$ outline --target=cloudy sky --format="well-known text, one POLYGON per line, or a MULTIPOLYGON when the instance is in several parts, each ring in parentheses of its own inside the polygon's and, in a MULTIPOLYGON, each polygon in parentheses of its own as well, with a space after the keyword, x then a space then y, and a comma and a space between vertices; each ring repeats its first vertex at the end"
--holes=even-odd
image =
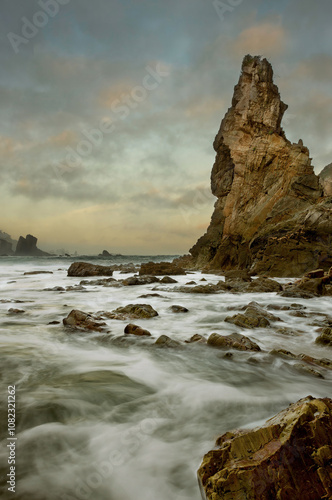
POLYGON ((186 252, 208 226, 214 201, 209 190, 209 179, 214 157, 212 142, 231 100, 233 88, 238 79, 243 56, 248 53, 265 56, 271 61, 283 100, 289 105, 283 124, 288 138, 296 143, 301 137, 310 150, 316 172, 332 161, 332 59, 331 0, 223 0, 88 0, 2 0, 0 94, 1 118, 0 127, 0 228, 15 237, 31 233, 38 237, 40 247, 47 250, 63 247, 68 250, 95 253, 107 248, 111 252, 149 254, 186 252))

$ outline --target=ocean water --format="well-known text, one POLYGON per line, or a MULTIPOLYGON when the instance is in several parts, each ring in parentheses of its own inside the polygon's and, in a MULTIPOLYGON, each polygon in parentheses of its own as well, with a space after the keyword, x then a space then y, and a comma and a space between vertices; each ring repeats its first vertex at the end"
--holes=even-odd
MULTIPOLYGON (((176 290, 179 285, 205 278, 209 284, 219 282, 220 276, 198 273, 176 277, 178 284, 119 287, 86 286, 83 290, 60 292, 45 289, 79 284, 81 278, 67 277, 66 271, 73 259, 39 258, 0 258, 1 451, 0 456, 2 499, 45 500, 201 500, 196 473, 205 452, 213 448, 216 438, 228 430, 254 427, 304 396, 332 397, 332 372, 319 368, 325 379, 321 379, 296 371, 293 360, 285 360, 268 354, 271 349, 284 349, 321 358, 332 358, 332 349, 315 344, 317 323, 331 308, 331 297, 302 300, 283 298, 273 293, 259 294, 236 294, 224 293, 209 295, 182 293, 176 290), (131 321, 149 330, 154 339, 131 338, 129 342, 120 342, 124 328, 130 321, 106 320, 109 333, 65 331, 61 320, 74 308, 88 312, 109 311, 131 303, 150 303, 160 314, 152 319, 131 321), (214 332, 225 334, 235 332, 243 332, 261 346, 261 353, 233 352, 233 358, 224 358, 224 352, 201 345, 186 345, 179 349, 156 348, 153 343, 162 333, 182 342, 197 333, 207 336, 214 332), (294 317, 291 311, 273 311, 281 320, 268 329, 242 330, 224 321, 225 317, 234 314, 251 301, 256 301, 263 306, 270 304, 287 305, 294 303, 305 305, 306 317, 294 317), (7 386, 16 386, 16 494, 7 491, 8 456, 7 439, 7 386), (190 311, 185 314, 173 314, 169 308, 175 304, 186 306, 190 311), (48 270, 54 274, 23 275, 34 270, 48 270), (7 310, 12 307, 25 310, 24 314, 10 315, 7 310), (287 327, 294 335, 280 334, 276 329, 287 327), (146 293, 159 293, 161 297, 139 298, 146 293), (48 325, 52 321, 60 321, 58 325, 48 325)), ((100 264, 148 261, 152 258, 130 256, 92 261, 100 264)), ((114 272, 114 278, 121 279, 131 276, 114 272)), ((172 260, 163 255, 153 260, 172 260)))

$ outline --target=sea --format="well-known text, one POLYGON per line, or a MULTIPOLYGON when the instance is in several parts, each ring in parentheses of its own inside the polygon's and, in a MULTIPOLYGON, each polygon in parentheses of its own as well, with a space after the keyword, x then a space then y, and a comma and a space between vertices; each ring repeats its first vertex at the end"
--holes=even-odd
MULTIPOLYGON (((227 431, 258 426, 290 404, 306 396, 332 397, 332 372, 319 367, 322 379, 296 369, 296 361, 269 354, 272 349, 284 349, 294 353, 332 359, 332 349, 315 344, 320 322, 331 310, 331 297, 304 299, 285 298, 273 293, 241 293, 193 294, 177 290, 191 280, 199 284, 217 283, 224 277, 198 272, 174 277, 179 283, 109 287, 90 285, 78 286, 82 278, 67 277, 67 269, 75 259, 106 265, 171 260, 174 256, 113 256, 107 259, 92 257, 82 259, 45 257, 41 258, 0 257, 0 285, 1 447, 0 451, 1 499, 36 500, 198 500, 202 498, 197 479, 197 470, 205 453, 214 448, 216 438, 227 431), (148 303, 159 313, 155 318, 126 321, 106 320, 107 332, 68 331, 61 322, 73 308, 94 314, 134 303, 148 303), (303 316, 288 310, 269 311, 281 318, 271 328, 241 329, 224 321, 226 317, 234 315, 253 300, 263 306, 297 304, 303 306, 303 316), (195 333, 208 337, 213 332, 221 334, 240 332, 258 343, 262 351, 257 353, 233 351, 231 357, 221 350, 199 344, 185 344, 195 333), (124 328, 131 321, 152 332, 152 338, 124 338, 124 328), (178 348, 160 348, 153 344, 161 334, 184 343, 178 348), (15 418, 8 423, 8 394, 15 394, 15 418), (176 314, 169 308, 173 305, 185 306, 189 312, 176 314), (53 274, 24 275, 32 271, 49 271, 53 274), (9 457, 14 448, 14 469, 10 470, 9 457), (45 290, 55 287, 75 287, 65 291, 45 290), (21 309, 24 313, 10 314, 10 308, 21 309), (10 476, 15 484, 14 491, 10 491, 10 476), (139 297, 146 294, 159 294, 146 298, 139 297)), ((133 275, 115 271, 113 277, 120 280, 133 275)), ((283 283, 291 280, 279 279, 283 283)))

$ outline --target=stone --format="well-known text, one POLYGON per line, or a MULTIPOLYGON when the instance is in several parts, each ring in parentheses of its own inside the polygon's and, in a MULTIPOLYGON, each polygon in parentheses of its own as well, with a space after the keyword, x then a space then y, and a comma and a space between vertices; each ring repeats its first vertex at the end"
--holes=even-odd
POLYGON ((60 321, 54 320, 52 321, 51 321, 47 324, 50 325, 56 325, 60 324, 60 321))
POLYGON ((233 333, 229 335, 225 336, 216 333, 212 333, 209 337, 207 342, 209 346, 220 348, 231 348, 242 351, 259 351, 261 350, 259 346, 249 338, 243 335, 237 333, 233 333))
POLYGON ((283 290, 283 287, 277 281, 267 278, 258 278, 254 280, 246 287, 246 293, 268 293, 279 292, 283 290))
POLYGON ((122 284, 125 286, 133 286, 150 284, 159 282, 161 280, 155 276, 134 276, 129 278, 122 280, 122 284))
POLYGON ((252 279, 247 270, 246 270, 232 269, 234 270, 229 270, 224 273, 225 275, 225 281, 233 280, 238 278, 242 280, 247 282, 251 282, 253 280, 252 279))
POLYGON ((70 329, 79 330, 83 330, 102 331, 107 323, 103 322, 97 321, 93 315, 85 313, 79 310, 72 310, 67 317, 63 319, 63 325, 70 329))
POLYGON ((318 399, 308 396, 291 405, 261 426, 254 429, 228 432, 218 438, 216 444, 217 448, 206 454, 198 471, 198 477, 203 497, 207 500, 294 500, 298 499, 309 500, 332 499, 332 400, 328 398, 318 399))
POLYGON ((312 278, 304 277, 299 281, 288 286, 286 286, 284 292, 280 294, 283 296, 294 297, 311 298, 317 296, 325 295, 325 284, 322 278, 312 278))
POLYGON ((151 333, 147 330, 137 325, 133 324, 129 324, 125 327, 124 332, 126 334, 130 334, 138 336, 151 336, 151 333))
POLYGON ((186 308, 186 307, 178 305, 172 305, 170 308, 170 310, 174 313, 186 313, 190 311, 186 308))
POLYGON ((243 328, 247 328, 251 329, 256 328, 265 328, 270 327, 272 321, 281 321, 280 318, 268 312, 262 308, 256 303, 251 303, 247 306, 245 306, 245 310, 244 314, 239 313, 231 317, 226 317, 225 322, 231 323, 243 328))
POLYGON ((185 343, 192 343, 207 344, 207 339, 203 336, 199 334, 194 334, 190 339, 185 341, 185 343))
POLYGON ((161 262, 157 263, 151 262, 146 263, 141 265, 139 272, 140 275, 163 275, 167 276, 172 275, 185 275, 186 273, 185 269, 173 263, 169 262, 161 262))
POLYGON ((281 124, 287 105, 282 102, 277 86, 273 83, 273 71, 270 63, 259 56, 246 56, 243 61, 240 79, 235 88, 231 106, 224 117, 214 143, 216 157, 211 176, 211 187, 213 195, 217 198, 210 224, 206 232, 190 250, 193 260, 192 267, 206 271, 249 270, 251 274, 274 276, 301 276, 312 269, 329 268, 332 264, 332 249, 330 242, 332 231, 332 198, 323 196, 323 189, 311 163, 308 149, 300 144, 292 144, 287 138, 281 124))
POLYGON ((75 262, 69 267, 67 275, 70 276, 80 277, 95 276, 112 276, 113 272, 112 267, 108 266, 104 266, 83 262, 75 262))
POLYGON ((136 318, 140 318, 147 319, 158 316, 158 311, 154 310, 152 306, 148 304, 130 304, 124 307, 120 307, 113 311, 114 314, 135 319, 136 318))
POLYGON ((311 367, 301 363, 296 363, 295 365, 294 363, 294 368, 299 372, 304 374, 308 374, 317 378, 325 379, 324 378, 324 376, 318 371, 312 368, 311 367))
POLYGON ((50 254, 41 250, 37 248, 37 238, 33 236, 28 234, 25 239, 22 235, 19 239, 16 248, 15 255, 20 256, 49 256, 50 254))
POLYGON ((177 348, 181 346, 180 342, 177 341, 172 339, 166 335, 162 335, 156 340, 155 345, 160 346, 158 347, 177 348))
POLYGON ((320 278, 324 277, 325 271, 324 273, 324 269, 318 269, 309 272, 305 274, 305 278, 306 277, 310 279, 320 278))
POLYGON ((318 344, 319 344, 332 347, 332 328, 326 327, 327 328, 323 328, 323 330, 321 334, 316 338, 315 342, 318 344))
POLYGON ((13 315, 17 315, 25 313, 25 310, 15 308, 11 308, 8 310, 8 314, 13 315))
POLYGON ((160 283, 167 284, 178 283, 178 281, 168 276, 164 276, 160 281, 160 283))

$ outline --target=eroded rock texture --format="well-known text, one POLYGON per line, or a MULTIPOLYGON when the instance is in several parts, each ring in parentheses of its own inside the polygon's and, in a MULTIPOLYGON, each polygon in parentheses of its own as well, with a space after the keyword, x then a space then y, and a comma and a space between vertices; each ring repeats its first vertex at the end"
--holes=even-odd
POLYGON ((266 422, 263 427, 250 430, 240 430, 226 433, 217 440, 218 448, 206 454, 198 473, 203 498, 209 500, 319 500, 332 498, 332 400, 327 398, 323 399, 315 399, 310 396, 299 401, 266 422))
POLYGON ((197 266, 212 270, 247 269, 257 274, 266 273, 272 276, 299 276, 311 269, 320 267, 327 269, 332 263, 330 239, 332 231, 332 199, 323 195, 323 189, 318 177, 314 172, 308 150, 300 139, 298 144, 292 144, 286 137, 280 123, 288 106, 282 102, 277 87, 273 82, 273 72, 270 62, 259 57, 245 56, 241 76, 235 88, 231 107, 226 114, 214 142, 216 157, 211 176, 212 192, 217 198, 210 225, 206 233, 190 250, 197 266))

